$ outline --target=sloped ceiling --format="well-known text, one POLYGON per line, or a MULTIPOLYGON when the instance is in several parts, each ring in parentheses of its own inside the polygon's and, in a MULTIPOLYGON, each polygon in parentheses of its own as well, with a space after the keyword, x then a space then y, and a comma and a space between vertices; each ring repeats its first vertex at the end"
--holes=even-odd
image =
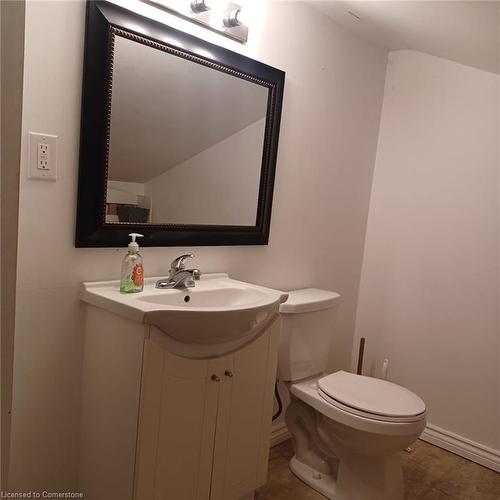
POLYGON ((409 49, 417 50, 491 72, 500 73, 500 1, 429 1, 425 0, 391 1, 318 1, 314 0, 306 2, 357 35, 373 43, 389 50, 409 49))

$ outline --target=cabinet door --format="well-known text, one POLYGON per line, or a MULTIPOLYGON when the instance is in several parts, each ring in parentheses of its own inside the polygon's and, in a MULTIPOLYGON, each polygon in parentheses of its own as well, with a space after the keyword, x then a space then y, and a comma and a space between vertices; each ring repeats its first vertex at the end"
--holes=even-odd
POLYGON ((187 359, 172 355, 162 345, 162 333, 152 328, 151 338, 146 341, 143 375, 138 450, 136 467, 135 500, 205 500, 209 499, 213 456, 213 448, 220 383, 211 380, 213 361, 187 359))
POLYGON ((211 500, 237 500, 266 482, 272 414, 274 381, 275 381, 279 335, 278 322, 275 322, 265 333, 241 350, 232 355, 232 363, 227 362, 230 373, 224 377, 224 382, 220 384, 221 390, 215 440, 213 473, 212 480, 211 500))

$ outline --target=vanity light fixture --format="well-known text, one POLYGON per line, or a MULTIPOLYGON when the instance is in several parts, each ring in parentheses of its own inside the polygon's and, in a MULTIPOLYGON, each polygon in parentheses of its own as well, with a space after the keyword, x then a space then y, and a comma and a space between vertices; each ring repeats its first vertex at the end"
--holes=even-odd
POLYGON ((244 8, 250 0, 239 0, 239 2, 224 0, 142 0, 143 2, 168 11, 185 19, 242 43, 246 43, 248 36, 248 23, 245 15, 246 8, 244 8))

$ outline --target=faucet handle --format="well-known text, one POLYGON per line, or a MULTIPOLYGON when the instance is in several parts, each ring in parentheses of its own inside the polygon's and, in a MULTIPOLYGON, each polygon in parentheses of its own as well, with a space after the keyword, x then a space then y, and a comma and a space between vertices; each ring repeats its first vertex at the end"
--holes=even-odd
POLYGON ((185 261, 190 258, 194 258, 194 254, 186 254, 178 257, 172 261, 171 265, 171 269, 178 271, 185 269, 185 261))

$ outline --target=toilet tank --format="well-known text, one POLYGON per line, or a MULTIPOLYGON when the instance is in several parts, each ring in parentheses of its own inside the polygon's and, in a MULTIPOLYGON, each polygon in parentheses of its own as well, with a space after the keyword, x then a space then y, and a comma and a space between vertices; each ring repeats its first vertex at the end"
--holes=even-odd
POLYGON ((295 381, 323 373, 327 367, 329 353, 334 333, 336 309, 341 295, 334 292, 310 288, 289 292, 288 300, 280 305, 281 321, 281 336, 278 363, 278 378, 283 381, 295 381))

